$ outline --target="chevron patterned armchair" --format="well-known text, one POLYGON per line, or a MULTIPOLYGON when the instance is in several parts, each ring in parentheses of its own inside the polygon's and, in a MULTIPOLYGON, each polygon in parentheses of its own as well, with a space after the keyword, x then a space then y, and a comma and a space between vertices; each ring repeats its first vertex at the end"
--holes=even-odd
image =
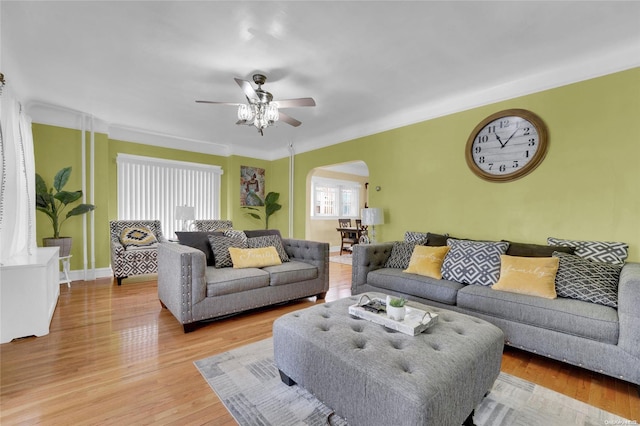
POLYGON ((160 220, 115 220, 110 222, 111 268, 119 286, 123 279, 129 276, 156 273, 158 269, 157 254, 157 243, 168 241, 162 235, 160 220), (123 231, 128 228, 146 228, 152 232, 157 242, 156 244, 151 243, 148 247, 142 246, 137 247, 133 246, 125 247, 122 243, 121 239, 123 231))

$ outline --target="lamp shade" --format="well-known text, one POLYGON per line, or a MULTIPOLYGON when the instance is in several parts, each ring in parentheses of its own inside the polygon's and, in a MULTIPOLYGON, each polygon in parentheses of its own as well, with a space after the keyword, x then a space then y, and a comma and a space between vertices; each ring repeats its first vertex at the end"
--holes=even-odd
POLYGON ((175 213, 175 220, 194 220, 195 218, 195 208, 192 206, 176 206, 175 213))
POLYGON ((361 210, 361 217, 363 225, 377 225, 384 224, 384 219, 383 210, 380 208, 365 208, 361 210))

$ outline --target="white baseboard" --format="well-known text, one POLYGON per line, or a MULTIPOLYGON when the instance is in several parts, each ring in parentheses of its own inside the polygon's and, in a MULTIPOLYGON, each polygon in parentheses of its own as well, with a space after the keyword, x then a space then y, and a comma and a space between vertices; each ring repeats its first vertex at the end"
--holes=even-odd
POLYGON ((77 281, 81 280, 88 281, 92 281, 96 279, 111 277, 113 276, 112 270, 109 266, 105 268, 98 268, 94 270, 88 269, 85 276, 85 270, 71 270, 69 274, 69 278, 73 281, 77 281))

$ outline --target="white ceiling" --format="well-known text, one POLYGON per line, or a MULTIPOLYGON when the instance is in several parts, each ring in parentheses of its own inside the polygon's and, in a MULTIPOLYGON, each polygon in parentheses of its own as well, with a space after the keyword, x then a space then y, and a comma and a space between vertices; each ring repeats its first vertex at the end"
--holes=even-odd
POLYGON ((106 126, 112 138, 151 143, 224 155, 238 154, 267 159, 286 157, 290 143, 297 153, 481 105, 633 67, 640 66, 640 2, 591 1, 541 2, 450 2, 356 1, 352 2, 88 1, 4 1, 0 2, 1 24, 1 67, 10 88, 23 103, 36 122, 56 123, 67 109, 89 113, 106 126), (236 108, 229 106, 195 104, 196 99, 238 102, 246 100, 233 78, 249 79, 258 70, 269 77, 265 87, 276 99, 314 97, 317 107, 288 109, 286 113, 304 122, 297 129, 280 122, 261 137, 254 127, 236 126, 236 108))

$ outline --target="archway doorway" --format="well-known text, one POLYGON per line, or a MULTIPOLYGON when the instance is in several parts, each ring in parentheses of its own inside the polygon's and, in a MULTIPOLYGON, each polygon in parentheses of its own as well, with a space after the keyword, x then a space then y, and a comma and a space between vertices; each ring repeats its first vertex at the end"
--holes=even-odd
POLYGON ((332 252, 340 250, 340 235, 336 230, 338 223, 338 218, 351 218, 353 222, 360 217, 360 211, 368 204, 368 190, 369 170, 367 165, 363 160, 354 161, 318 167, 310 171, 307 177, 306 190, 305 238, 309 240, 328 242, 332 252))

